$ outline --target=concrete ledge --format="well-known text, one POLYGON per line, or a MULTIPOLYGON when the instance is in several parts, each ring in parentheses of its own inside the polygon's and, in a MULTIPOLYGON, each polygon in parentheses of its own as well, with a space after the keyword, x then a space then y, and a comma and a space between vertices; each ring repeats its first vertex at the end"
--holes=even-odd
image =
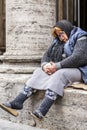
POLYGON ((0 130, 46 130, 48 129, 43 129, 32 127, 28 125, 24 125, 19 123, 20 124, 9 122, 11 121, 3 120, 0 119, 0 130))
MULTIPOLYGON (((61 100, 61 98, 57 100, 50 110, 46 116, 42 122, 41 120, 41 122, 37 120, 36 123, 37 121, 37 126, 40 127, 49 128, 51 130, 76 130, 74 129, 79 130, 86 130, 87 128, 87 99, 86 101, 87 97, 87 91, 82 90, 70 89, 66 89, 65 92, 64 96, 61 100)), ((36 95, 34 99, 33 99, 35 103, 34 102, 35 106, 33 107, 34 109, 38 106, 37 103, 38 100, 36 95)), ((40 96, 39 99, 41 99, 40 96)))
MULTIPOLYGON (((29 113, 37 108, 44 97, 44 91, 39 91, 24 103, 24 107, 23 110, 19 111, 19 116, 16 118, 0 109, 0 118, 3 119, 13 122, 18 123, 23 123, 21 124, 36 126, 36 128, 46 128, 50 130, 87 130, 87 91, 80 89, 71 88, 67 88, 66 90, 65 88, 64 96, 63 98, 59 98, 54 104, 49 111, 42 121, 34 120, 29 113)), ((20 91, 23 88, 24 84, 29 77, 31 77, 31 75, 29 74, 8 74, 0 73, 0 98, 1 98, 0 102, 10 101, 15 98, 15 97, 20 91)))
POLYGON ((1 56, 0 55, 0 60, 5 62, 14 63, 40 63, 42 55, 38 56, 40 55, 29 55, 31 56, 27 55, 29 56, 24 55, 26 56, 21 55, 23 56, 17 55, 19 56, 15 55, 14 56, 5 54, 1 56))
MULTIPOLYGON (((81 90, 72 89, 70 88, 65 90, 65 93, 63 98, 59 98, 54 104, 49 111, 42 121, 36 120, 35 118, 35 120, 31 117, 30 112, 34 110, 38 107, 44 96, 44 92, 42 91, 37 92, 33 97, 29 99, 24 103, 24 107, 23 110, 19 111, 20 115, 16 118, 11 115, 7 113, 2 110, 0 110, 0 117, 1 119, 5 119, 11 121, 11 122, 20 123, 28 125, 35 126, 41 128, 46 128, 50 130, 83 130, 87 130, 87 91, 81 90)), ((14 87, 11 86, 13 84, 9 84, 10 86, 10 87, 3 88, 6 92, 4 96, 2 92, 1 95, 1 96, 3 100, 4 101, 13 99, 18 92, 17 93, 18 87, 17 89, 16 91, 15 87, 20 86, 22 85, 20 84, 15 84, 13 85, 14 87)))

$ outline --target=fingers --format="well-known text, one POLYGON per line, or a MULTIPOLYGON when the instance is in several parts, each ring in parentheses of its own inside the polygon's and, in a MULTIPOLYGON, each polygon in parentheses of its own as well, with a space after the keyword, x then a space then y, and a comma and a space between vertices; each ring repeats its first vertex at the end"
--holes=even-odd
POLYGON ((46 66, 45 64, 43 68, 44 72, 48 74, 49 75, 53 74, 56 70, 56 66, 54 62, 49 62, 51 63, 47 63, 46 66))

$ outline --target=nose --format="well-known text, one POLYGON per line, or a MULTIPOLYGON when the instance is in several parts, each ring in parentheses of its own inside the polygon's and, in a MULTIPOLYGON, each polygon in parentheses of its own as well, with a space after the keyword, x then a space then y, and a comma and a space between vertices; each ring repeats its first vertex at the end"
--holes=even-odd
POLYGON ((63 41, 65 38, 62 34, 59 38, 63 41))

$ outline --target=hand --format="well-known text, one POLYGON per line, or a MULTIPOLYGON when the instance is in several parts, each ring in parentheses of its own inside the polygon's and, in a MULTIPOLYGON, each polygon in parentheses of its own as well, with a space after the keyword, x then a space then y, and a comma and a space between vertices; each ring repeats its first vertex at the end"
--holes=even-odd
POLYGON ((52 73, 56 72, 57 68, 56 70, 56 66, 54 62, 51 62, 47 63, 47 64, 43 66, 43 69, 45 72, 46 73, 49 75, 54 74, 52 73))
POLYGON ((50 74, 51 63, 47 63, 47 64, 43 66, 43 71, 48 74, 50 74))
POLYGON ((51 66, 50 71, 51 74, 55 73, 57 70, 56 66, 54 62, 50 62, 51 66))

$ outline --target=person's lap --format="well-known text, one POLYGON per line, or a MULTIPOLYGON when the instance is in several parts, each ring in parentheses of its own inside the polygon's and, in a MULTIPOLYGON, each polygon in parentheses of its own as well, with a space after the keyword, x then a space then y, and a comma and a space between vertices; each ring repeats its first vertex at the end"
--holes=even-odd
POLYGON ((28 80, 26 84, 31 87, 35 89, 44 90, 50 89, 51 90, 58 93, 58 94, 62 95, 63 93, 64 87, 69 85, 73 83, 74 82, 81 82, 82 78, 81 80, 81 73, 79 69, 75 68, 66 68, 58 70, 53 74, 51 75, 46 74, 41 68, 37 68, 39 69, 36 69, 31 78, 31 79, 28 80))

